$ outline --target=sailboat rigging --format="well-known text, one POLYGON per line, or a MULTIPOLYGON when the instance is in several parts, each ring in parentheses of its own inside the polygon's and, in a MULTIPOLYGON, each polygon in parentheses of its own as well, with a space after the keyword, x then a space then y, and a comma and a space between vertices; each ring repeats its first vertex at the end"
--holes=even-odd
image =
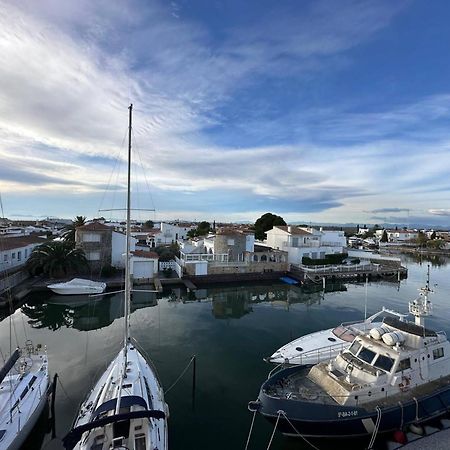
POLYGON ((71 430, 63 441, 66 449, 89 450, 115 449, 144 450, 168 450, 167 428, 168 407, 165 402, 163 391, 154 368, 136 347, 130 335, 129 317, 132 286, 131 273, 130 229, 131 193, 131 150, 132 116, 133 104, 129 108, 127 196, 125 271, 124 332, 123 348, 110 364, 82 404, 71 430))

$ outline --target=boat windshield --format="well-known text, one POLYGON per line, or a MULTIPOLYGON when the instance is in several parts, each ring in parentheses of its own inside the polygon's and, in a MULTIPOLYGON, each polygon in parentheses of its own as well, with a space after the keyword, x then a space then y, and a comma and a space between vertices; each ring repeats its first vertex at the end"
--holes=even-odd
POLYGON ((362 345, 358 342, 356 341, 350 346, 349 351, 355 356, 356 356, 362 345))
POLYGON ((376 353, 372 351, 367 348, 363 347, 363 348, 358 355, 358 359, 359 358, 365 362, 371 364, 371 363, 376 355, 376 353))
POLYGON ((393 359, 387 356, 381 355, 380 354, 374 363, 374 366, 383 370, 389 373, 394 363, 393 359))
POLYGON ((346 327, 342 325, 340 325, 332 330, 332 333, 337 337, 347 342, 351 342, 355 339, 355 334, 350 330, 346 327))

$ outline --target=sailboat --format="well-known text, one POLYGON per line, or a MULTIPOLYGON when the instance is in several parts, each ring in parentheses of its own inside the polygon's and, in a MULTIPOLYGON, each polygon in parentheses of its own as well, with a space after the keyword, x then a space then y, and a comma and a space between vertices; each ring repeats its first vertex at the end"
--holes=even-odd
POLYGON ((124 340, 123 347, 90 392, 80 408, 71 430, 63 440, 65 448, 69 450, 108 450, 112 449, 129 450, 168 450, 168 430, 167 425, 168 407, 164 399, 164 394, 155 370, 149 361, 139 351, 130 335, 129 321, 132 286, 130 265, 131 265, 130 239, 131 169, 131 137, 133 104, 129 105, 128 152, 127 204, 125 286, 124 317, 124 340))
MULTIPOLYGON (((24 347, 17 347, 13 352, 11 347, 12 337, 12 311, 10 311, 9 319, 10 323, 10 334, 9 338, 10 354, 0 369, 0 450, 18 450, 22 445, 33 428, 45 407, 48 397, 49 383, 48 362, 46 349, 39 345, 34 346, 31 340, 26 340, 24 347)), ((11 306, 11 294, 7 291, 4 298, 0 297, 0 306, 11 306)), ((4 217, 2 200, 0 194, 0 209, 1 217, 4 217)), ((0 239, 0 251, 3 243, 0 239)))
POLYGON ((17 348, 11 355, 0 370, 0 450, 16 450, 21 447, 43 410, 47 401, 49 384, 47 352, 39 346, 33 346, 32 341, 27 341, 24 348, 17 348))

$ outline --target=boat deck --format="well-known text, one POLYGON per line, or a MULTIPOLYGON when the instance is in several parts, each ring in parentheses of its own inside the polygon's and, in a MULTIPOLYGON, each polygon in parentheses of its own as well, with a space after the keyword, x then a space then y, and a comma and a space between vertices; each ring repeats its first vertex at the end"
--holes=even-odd
MULTIPOLYGON (((270 396, 285 399, 304 401, 326 405, 341 406, 327 392, 326 390, 307 377, 310 369, 306 368, 275 382, 270 386, 265 389, 265 393, 270 396)), ((387 408, 398 405, 400 403, 405 404, 412 401, 416 398, 418 399, 428 395, 440 389, 450 386, 450 375, 429 383, 409 389, 407 391, 392 395, 387 390, 384 397, 378 397, 370 402, 358 402, 356 406, 364 409, 368 412, 374 412, 376 407, 387 408)), ((362 399, 362 394, 358 396, 362 399)), ((358 395, 356 390, 354 394, 358 395)))

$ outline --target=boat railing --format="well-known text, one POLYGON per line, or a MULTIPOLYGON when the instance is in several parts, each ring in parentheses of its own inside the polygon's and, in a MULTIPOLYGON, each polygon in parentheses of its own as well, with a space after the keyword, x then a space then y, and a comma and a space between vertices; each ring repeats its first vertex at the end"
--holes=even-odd
POLYGON ((349 344, 347 343, 338 343, 329 345, 305 352, 300 355, 300 364, 311 364, 318 363, 326 359, 330 359, 348 347, 349 344))

